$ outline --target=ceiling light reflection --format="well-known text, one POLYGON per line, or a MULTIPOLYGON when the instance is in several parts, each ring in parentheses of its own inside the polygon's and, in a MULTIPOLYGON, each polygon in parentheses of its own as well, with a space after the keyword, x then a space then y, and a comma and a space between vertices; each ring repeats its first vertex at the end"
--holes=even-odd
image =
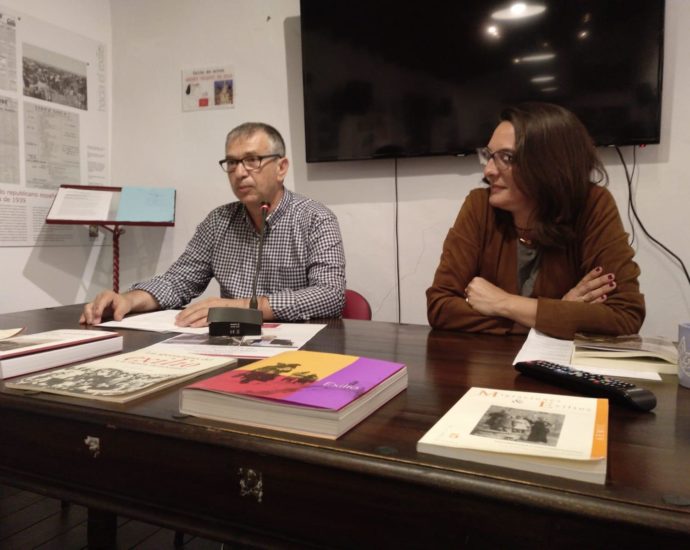
POLYGON ((546 10, 546 6, 539 4, 535 4, 523 2, 514 2, 509 5, 492 13, 490 18, 498 20, 512 20, 521 19, 538 15, 542 13, 546 10))
POLYGON ((513 62, 517 64, 525 62, 529 63, 532 62, 542 62, 554 59, 557 55, 554 53, 542 53, 538 54, 531 54, 520 57, 513 58, 513 62))
POLYGON ((500 38, 500 28, 495 25, 491 25, 486 28, 486 33, 490 36, 494 38, 500 38))

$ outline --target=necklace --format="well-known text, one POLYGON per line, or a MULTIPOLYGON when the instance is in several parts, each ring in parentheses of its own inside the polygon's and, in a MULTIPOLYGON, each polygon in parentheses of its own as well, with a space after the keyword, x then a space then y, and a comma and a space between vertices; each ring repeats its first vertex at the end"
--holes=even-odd
POLYGON ((514 226, 520 243, 528 247, 533 246, 533 240, 526 237, 531 233, 531 229, 514 226))

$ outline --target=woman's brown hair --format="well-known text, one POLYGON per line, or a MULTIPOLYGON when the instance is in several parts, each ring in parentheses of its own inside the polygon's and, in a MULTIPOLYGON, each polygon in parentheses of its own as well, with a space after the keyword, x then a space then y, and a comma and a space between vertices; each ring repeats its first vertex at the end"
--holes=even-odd
POLYGON ((592 139, 584 126, 576 116, 565 108, 552 104, 534 102, 508 108, 501 113, 501 120, 511 122, 515 131, 515 154, 513 162, 513 172, 516 184, 527 196, 534 200, 536 208, 532 222, 532 236, 541 246, 561 248, 565 247, 575 239, 578 216, 583 211, 591 185, 608 183, 608 175, 597 153, 592 139))

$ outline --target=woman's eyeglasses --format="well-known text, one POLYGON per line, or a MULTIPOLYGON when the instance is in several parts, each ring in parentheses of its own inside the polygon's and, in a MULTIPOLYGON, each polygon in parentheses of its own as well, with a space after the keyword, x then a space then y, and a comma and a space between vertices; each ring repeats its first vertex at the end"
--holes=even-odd
POLYGON ((477 149, 478 158, 481 165, 486 166, 490 160, 493 160, 499 170, 507 170, 512 167, 514 160, 515 153, 512 151, 507 149, 503 149, 493 152, 487 147, 477 149))

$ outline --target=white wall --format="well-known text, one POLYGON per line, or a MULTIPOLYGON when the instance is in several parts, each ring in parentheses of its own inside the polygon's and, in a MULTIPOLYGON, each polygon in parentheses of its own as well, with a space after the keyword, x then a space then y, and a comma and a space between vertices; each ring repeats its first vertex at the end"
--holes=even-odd
MULTIPOLYGON (((198 223, 212 207, 233 199, 228 183, 216 162, 223 154, 223 138, 231 127, 246 120, 263 120, 282 130, 293 162, 287 186, 326 203, 339 217, 346 248, 348 286, 364 293, 372 304, 375 320, 397 321, 394 160, 316 164, 305 164, 298 0, 116 0, 111 3, 113 58, 113 115, 112 172, 114 185, 176 186, 178 193, 178 215, 175 229, 132 229, 122 238, 121 287, 166 268, 181 251, 198 223), (232 64, 236 75, 236 106, 233 110, 181 113, 180 78, 181 69, 232 64)), ((650 232, 690 264, 686 205, 690 203, 689 153, 690 129, 690 69, 683 55, 690 50, 688 33, 682 30, 690 27, 690 1, 667 0, 662 137, 662 145, 637 149, 638 163, 636 194, 639 214, 650 232)), ((480 172, 474 157, 411 159, 398 160, 398 218, 403 322, 426 323, 424 292, 431 282, 444 238, 467 192, 479 184, 480 172)), ((647 299, 647 318, 642 332, 676 338, 678 322, 690 320, 690 286, 676 263, 642 236, 635 240, 642 272, 641 285, 647 299)), ((623 171, 614 151, 605 149, 602 153, 611 177, 610 186, 625 220, 626 189, 623 171)), ((110 282, 110 248, 103 248, 94 275, 84 282, 88 298, 110 282)), ((67 262, 57 260, 45 268, 68 270, 67 262)), ((67 10, 83 2, 57 2, 67 10)), ((632 159, 632 148, 624 149, 625 158, 632 159)))

